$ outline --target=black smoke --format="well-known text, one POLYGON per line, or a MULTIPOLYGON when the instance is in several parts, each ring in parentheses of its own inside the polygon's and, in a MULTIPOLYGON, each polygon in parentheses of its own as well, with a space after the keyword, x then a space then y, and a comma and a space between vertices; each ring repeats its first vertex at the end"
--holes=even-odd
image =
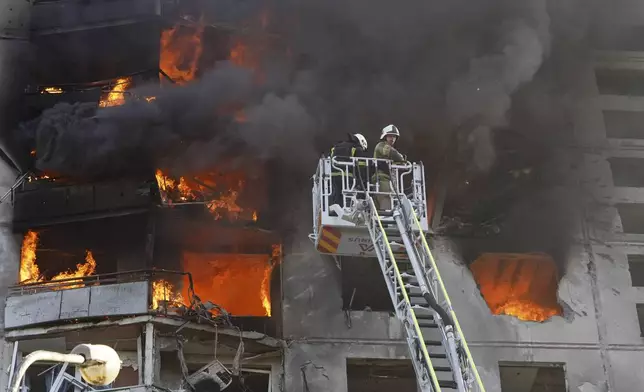
MULTIPOLYGON (((155 102, 130 102, 123 106, 93 111, 90 106, 62 104, 43 113, 42 118, 25 126, 37 141, 38 159, 35 165, 42 170, 83 176, 126 171, 139 166, 172 166, 187 170, 203 168, 236 149, 282 162, 283 175, 295 184, 303 184, 314 169, 315 158, 346 132, 361 132, 373 146, 382 127, 394 122, 403 132, 398 147, 414 159, 425 161, 430 179, 446 172, 454 201, 474 193, 470 184, 488 183, 517 170, 530 173, 529 196, 512 186, 512 175, 494 189, 479 190, 490 194, 505 186, 512 189, 496 213, 512 224, 513 237, 528 238, 540 234, 521 230, 533 222, 551 238, 568 238, 573 225, 560 220, 561 211, 567 211, 568 197, 551 197, 552 192, 561 192, 562 183, 554 185, 547 167, 572 135, 572 110, 584 93, 578 70, 588 66, 593 48, 589 39, 595 32, 610 30, 607 19, 591 0, 460 0, 448 1, 408 0, 400 2, 385 0, 316 0, 310 1, 274 0, 257 6, 268 8, 269 22, 266 28, 246 29, 242 34, 268 34, 278 43, 268 49, 264 41, 261 65, 266 83, 257 85, 248 71, 220 63, 189 86, 159 89, 151 86, 141 94, 157 96, 155 102), (531 159, 505 159, 506 152, 499 149, 499 140, 520 134, 519 157, 523 152, 531 159), (224 109, 242 103, 247 121, 237 121, 224 109), (549 203, 530 202, 542 198, 549 203)), ((214 1, 202 6, 221 10, 220 15, 235 15, 237 2, 214 1)), ((299 192, 290 192, 290 200, 311 200, 306 195, 310 188, 305 185, 299 192)), ((541 240, 522 247, 531 252, 541 247, 541 240)), ((457 214, 462 205, 451 209, 457 214)), ((465 219, 477 219, 465 213, 465 219)))

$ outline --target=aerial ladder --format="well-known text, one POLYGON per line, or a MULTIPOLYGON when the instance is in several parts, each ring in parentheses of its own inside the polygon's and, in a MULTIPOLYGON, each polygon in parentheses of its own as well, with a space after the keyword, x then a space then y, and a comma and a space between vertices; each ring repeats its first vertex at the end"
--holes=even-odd
POLYGON ((322 157, 319 162, 316 173, 313 177, 313 233, 309 236, 320 253, 341 256, 377 258, 397 317, 404 327, 406 341, 420 392, 456 391, 486 391, 476 367, 425 235, 429 232, 423 164, 419 163, 395 163, 382 159, 322 157), (382 191, 377 181, 372 181, 379 165, 380 170, 387 166, 391 181, 391 192, 382 191), (392 210, 378 210, 377 198, 389 198, 392 210), (342 195, 339 203, 331 203, 335 191, 342 195))

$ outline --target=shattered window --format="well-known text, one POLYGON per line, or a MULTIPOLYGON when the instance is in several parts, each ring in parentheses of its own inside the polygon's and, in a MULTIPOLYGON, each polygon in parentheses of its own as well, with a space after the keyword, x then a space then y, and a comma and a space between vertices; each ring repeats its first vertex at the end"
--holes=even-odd
POLYGON ((597 85, 601 95, 616 95, 639 96, 644 96, 644 72, 633 70, 599 69, 595 71, 597 85))
POLYGON ((644 304, 636 304, 636 309, 640 328, 641 334, 644 338, 644 304))
POLYGON ((608 160, 611 168, 614 185, 620 187, 644 187, 644 159, 632 158, 610 158, 608 160))
POLYGON ((604 110, 603 113, 604 123, 606 131, 606 136, 610 138, 637 139, 644 138, 644 112, 613 110, 604 110))
POLYGON ((370 359, 366 360, 347 360, 347 376, 348 392, 380 392, 403 391, 417 391, 417 385, 414 370, 411 362, 403 360, 385 360, 370 359))
POLYGON ((632 286, 637 287, 644 287, 644 255, 631 254, 627 256, 628 258, 629 270, 631 278, 632 286))
POLYGON ((563 364, 545 363, 507 363, 499 363, 499 366, 502 392, 514 392, 518 391, 531 392, 540 392, 544 391, 553 392, 566 392, 567 390, 563 364))
POLYGON ((343 309, 348 310, 362 311, 367 310, 393 312, 393 307, 378 261, 375 259, 355 257, 341 257, 342 277, 342 287, 343 309))
POLYGON ((559 278, 556 263, 550 255, 542 254, 483 253, 469 267, 484 299, 488 305, 493 315, 510 315, 524 321, 530 321, 543 322, 563 312, 558 302, 557 294, 559 278))
POLYGON ((614 205, 617 209, 622 223, 623 233, 636 234, 644 234, 644 203, 624 203, 614 205))

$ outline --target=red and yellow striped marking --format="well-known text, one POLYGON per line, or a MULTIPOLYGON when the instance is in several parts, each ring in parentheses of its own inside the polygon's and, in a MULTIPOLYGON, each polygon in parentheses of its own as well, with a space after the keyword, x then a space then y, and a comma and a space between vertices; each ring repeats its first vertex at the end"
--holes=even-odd
POLYGON ((340 244, 341 236, 341 231, 332 228, 326 227, 322 227, 317 247, 317 251, 324 253, 336 253, 338 248, 340 244))
POLYGON ((408 256, 406 252, 402 252, 396 253, 395 252, 393 253, 396 260, 407 260, 408 258, 408 256))

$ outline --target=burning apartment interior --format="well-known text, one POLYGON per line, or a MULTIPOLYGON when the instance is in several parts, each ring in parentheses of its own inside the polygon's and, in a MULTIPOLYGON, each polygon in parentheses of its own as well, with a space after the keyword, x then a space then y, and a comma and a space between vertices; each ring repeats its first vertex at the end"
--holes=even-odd
MULTIPOLYGON (((434 244, 451 243, 448 254, 465 273, 452 275, 456 294, 469 290, 455 312, 495 323, 488 328, 509 331, 497 348, 500 358, 492 367, 493 379, 500 378, 504 392, 520 389, 564 391, 570 371, 570 357, 525 357, 500 347, 521 340, 524 332, 579 328, 580 320, 592 320, 592 307, 559 297, 570 285, 580 211, 578 175, 588 152, 576 146, 563 99, 543 104, 561 84, 551 80, 561 62, 526 70, 546 56, 561 56, 561 47, 534 50, 538 59, 515 62, 508 58, 474 61, 472 74, 461 78, 446 70, 463 54, 435 42, 443 25, 433 17, 425 47, 404 34, 414 35, 413 22, 390 30, 373 14, 348 11, 313 6, 297 17, 275 7, 283 19, 274 24, 266 8, 194 1, 136 1, 112 2, 34 1, 30 42, 33 50, 24 94, 16 98, 20 125, 6 142, 8 159, 24 173, 5 199, 13 205, 13 234, 20 246, 20 267, 5 310, 5 339, 15 343, 14 359, 43 348, 66 352, 81 342, 103 343, 118 349, 124 367, 112 388, 154 384, 173 391, 189 385, 212 390, 208 372, 234 373, 232 390, 276 390, 278 373, 291 388, 354 391, 414 387, 413 370, 397 349, 361 348, 381 342, 392 347, 391 304, 378 265, 358 258, 324 259, 333 272, 292 251, 302 239, 300 206, 310 201, 309 162, 346 131, 364 131, 370 144, 384 123, 394 122, 402 128, 399 150, 426 164, 434 244), (508 62, 522 83, 496 75, 496 62, 508 62), (497 100, 496 92, 513 103, 500 114, 480 102, 497 100), (322 349, 298 350, 297 338, 317 340, 322 349), (344 376, 328 373, 315 360, 343 370, 344 376), (346 359, 329 354, 327 344, 347 352, 346 359), (548 91, 531 91, 524 80, 534 80, 548 91), (325 112, 313 120, 321 130, 311 131, 309 113, 325 112), (284 322, 313 324, 312 333, 284 322), (261 96, 259 108, 248 104, 257 90, 261 96), (347 380, 339 387, 328 387, 329 379, 347 380), (386 320, 386 334, 377 334, 380 320, 386 320), (212 21, 233 15, 237 23, 212 21), (282 253, 292 261, 286 273, 282 253), (251 129, 259 117, 262 132, 251 129), (335 312, 345 322, 337 328, 335 312), (70 3, 77 12, 62 11, 70 3), (224 70, 226 60, 237 69, 224 70), (504 78, 503 92, 495 87, 504 78)), ((608 138, 638 139, 642 113, 610 103, 602 114, 608 138)), ((635 80, 641 71, 617 72, 601 69, 595 74, 600 96, 642 95, 635 80)), ((638 159, 630 156, 609 157, 615 187, 640 187, 638 159)), ((622 201, 616 205, 624 232, 641 233, 640 205, 622 201)), ((48 391, 53 382, 51 367, 33 367, 24 383, 34 391, 48 391)), ((526 47, 524 25, 508 23, 509 48, 526 47)), ((638 255, 628 255, 635 287, 638 255)), ((469 24, 474 17, 460 15, 455 24, 469 24)), ((475 333, 477 348, 490 343, 475 333)))
MULTIPOLYGON (((57 158, 58 148, 65 144, 67 123, 54 123, 43 133, 41 113, 61 106, 86 121, 132 101, 151 106, 157 97, 142 91, 149 85, 156 90, 189 84, 217 61, 228 60, 241 67, 249 65, 243 40, 224 28, 172 17, 177 10, 165 6, 166 19, 160 19, 154 2, 138 1, 127 11, 122 4, 74 4, 85 15, 75 20, 48 17, 60 11, 60 2, 36 2, 32 18, 34 66, 30 71, 20 113, 24 129, 9 143, 16 147, 10 159, 26 170, 4 201, 14 205, 13 230, 21 245, 19 274, 7 302, 5 327, 14 333, 14 357, 45 348, 67 352, 82 340, 118 347, 124 369, 111 387, 122 387, 153 383, 172 373, 175 380, 186 379, 191 388, 218 388, 209 372, 219 371, 229 390, 270 390, 271 361, 262 364, 262 358, 280 349, 274 337, 280 334, 280 268, 283 240, 271 221, 270 205, 276 196, 270 178, 276 175, 269 160, 242 158, 233 150, 196 168, 173 164, 180 145, 152 154, 160 160, 140 159, 135 150, 120 157, 132 164, 109 164, 90 168, 57 158), (242 361, 253 356, 260 358, 251 364, 242 361)), ((49 391, 60 368, 33 366, 23 382, 31 391, 49 391)), ((240 108, 234 104, 222 114, 242 122, 240 108)), ((101 154, 76 148, 70 155, 101 154)), ((74 382, 66 375, 65 386, 74 382)), ((79 375, 68 369, 71 378, 79 375)))
MULTIPOLYGON (((452 156, 434 176, 435 181, 428 197, 436 238, 447 237, 458 250, 459 258, 468 266, 469 274, 475 281, 492 314, 514 316, 523 321, 544 322, 554 316, 565 316, 558 297, 558 282, 565 272, 569 248, 573 242, 576 216, 572 201, 576 192, 567 175, 579 157, 564 150, 558 144, 535 147, 534 141, 511 129, 500 128, 492 132, 492 145, 495 156, 493 165, 483 173, 458 160, 459 155, 452 156)), ((370 285, 381 275, 377 266, 367 269, 359 259, 343 258, 343 296, 345 308, 357 310, 368 308, 374 310, 391 311, 391 304, 384 285, 375 290, 370 285), (360 273, 368 273, 368 283, 354 277, 360 273)))

